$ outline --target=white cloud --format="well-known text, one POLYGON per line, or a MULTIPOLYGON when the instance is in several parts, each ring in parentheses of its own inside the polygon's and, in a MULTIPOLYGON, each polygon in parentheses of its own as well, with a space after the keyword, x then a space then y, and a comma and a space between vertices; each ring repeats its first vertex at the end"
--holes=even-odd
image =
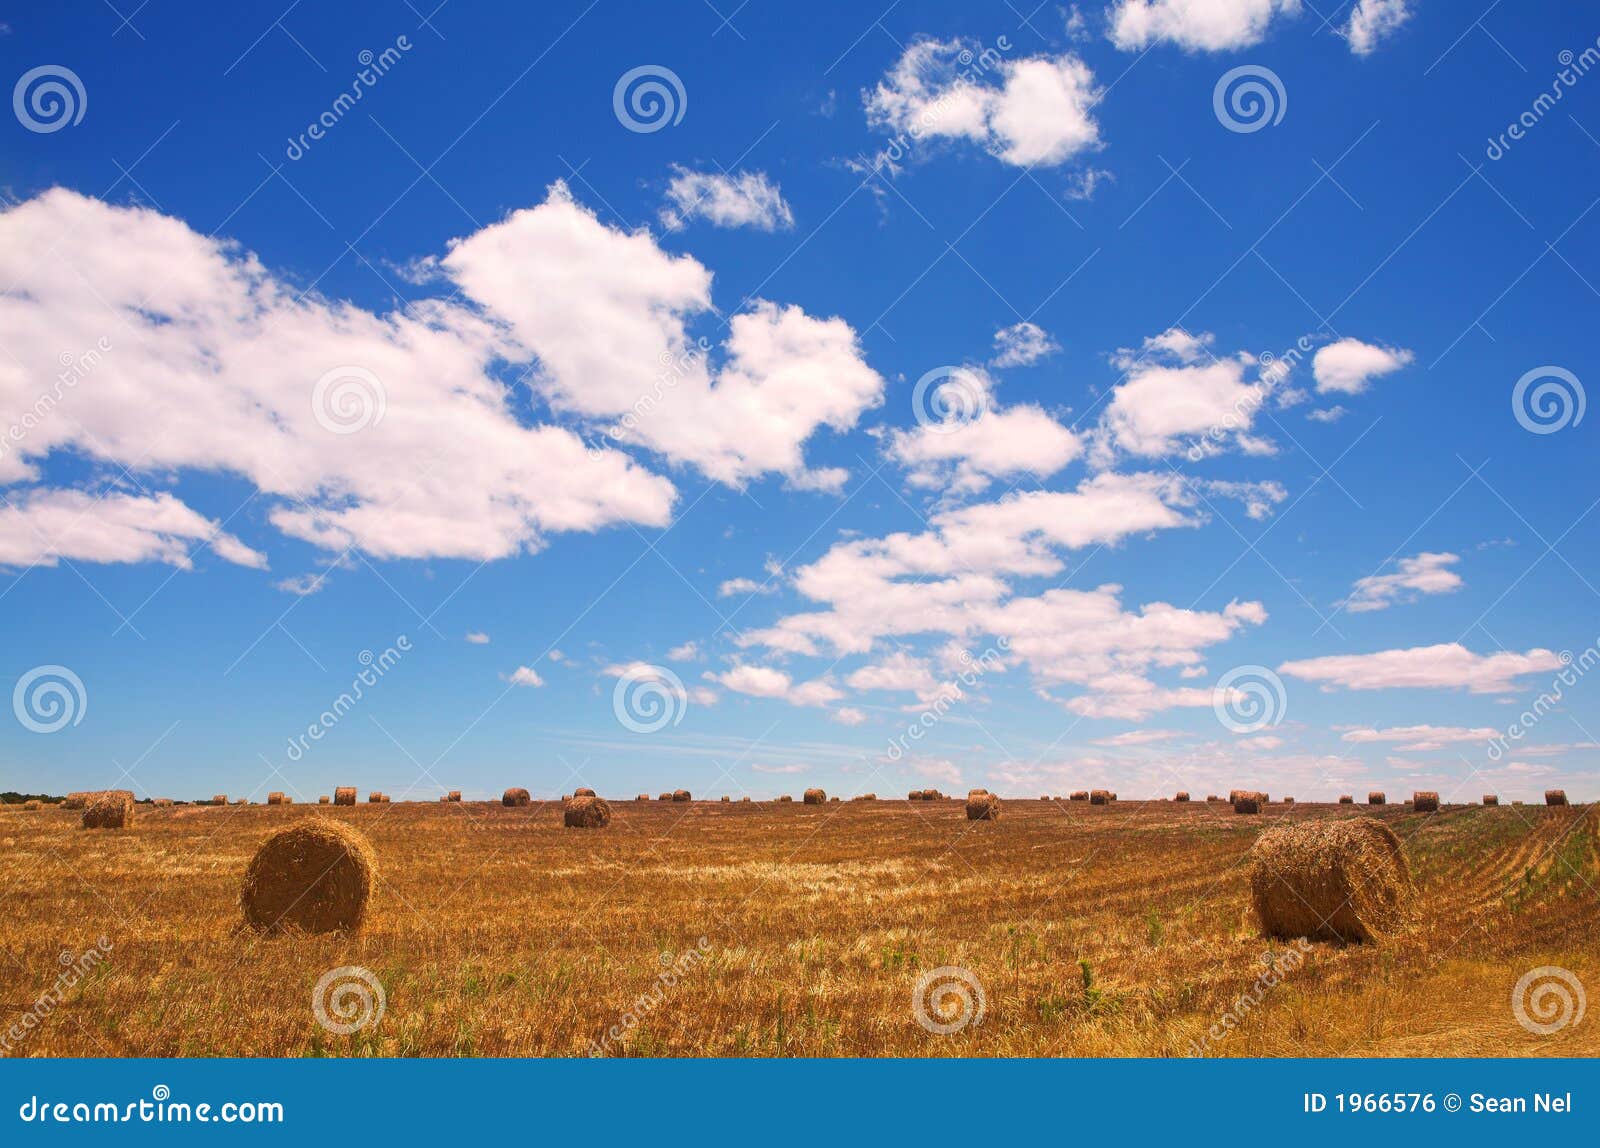
POLYGON ((771 667, 740 664, 721 674, 708 674, 707 677, 718 682, 735 692, 757 697, 783 700, 797 706, 821 706, 843 698, 844 694, 830 683, 821 679, 800 683, 795 683, 789 674, 771 667))
MULTIPOLYGON (((616 522, 666 525, 675 495, 673 485, 614 450, 591 451, 570 430, 521 422, 513 392, 490 372, 507 347, 501 333, 474 310, 432 299, 383 316, 297 291, 249 255, 150 209, 117 207, 58 188, 0 213, 0 281, 23 285, 0 300, 0 412, 29 410, 58 373, 61 348, 109 346, 89 374, 6 456, 4 480, 37 478, 36 462, 59 450, 155 476, 204 471, 241 476, 256 487, 273 526, 328 551, 354 547, 375 557, 499 558, 539 547, 548 532, 591 531, 616 522)), ((188 536, 170 495, 139 512, 151 538, 188 536)), ((170 545, 130 546, 124 531, 120 552, 130 560, 175 558, 170 545)))
POLYGON ((976 144, 1001 161, 1016 166, 1057 166, 1099 145, 1098 129, 1091 113, 1099 98, 1091 70, 1073 54, 1008 60, 970 41, 921 39, 911 44, 876 88, 863 96, 869 125, 898 136, 890 156, 915 147, 924 139, 965 140, 976 144))
POLYGON ((1261 41, 1274 18, 1280 14, 1293 15, 1300 11, 1300 0, 1119 0, 1111 13, 1110 39, 1122 50, 1139 50, 1157 42, 1170 42, 1188 51, 1221 51, 1252 46, 1261 41))
POLYGON ((1013 479, 1029 475, 1041 479, 1053 475, 1082 453, 1080 438, 1036 405, 1027 404, 1003 408, 993 396, 994 382, 981 368, 959 368, 940 387, 953 389, 964 409, 948 411, 941 421, 919 422, 914 428, 890 430, 886 447, 887 455, 907 468, 911 485, 961 495, 982 491, 994 478, 1013 479))
POLYGON ((490 638, 488 634, 483 632, 468 632, 465 636, 465 641, 470 644, 481 645, 489 644, 490 638))
POLYGON ((1368 576, 1358 580, 1343 605, 1349 612, 1370 612, 1385 609, 1398 602, 1411 601, 1421 595, 1448 593, 1459 589, 1464 584, 1462 578, 1449 568, 1459 561, 1459 556, 1452 553, 1423 552, 1414 556, 1400 559, 1395 573, 1368 576))
POLYGON ((756 772, 775 775, 794 775, 809 772, 811 767, 807 765, 795 763, 777 764, 753 763, 751 769, 756 772))
POLYGON ((1488 742, 1499 736, 1500 730, 1484 727, 1475 728, 1438 726, 1421 724, 1405 727, 1377 728, 1365 727, 1348 730, 1343 733, 1342 740, 1354 743, 1404 743, 1395 745, 1396 752, 1422 752, 1440 749, 1451 744, 1467 742, 1488 742))
POLYGON ((1031 322, 1022 321, 997 331, 994 342, 997 353, 990 363, 998 369, 1031 364, 1059 350, 1060 346, 1043 328, 1031 322))
POLYGON ((456 243, 440 265, 470 296, 508 324, 511 334, 541 365, 533 384, 556 410, 604 423, 613 441, 640 444, 734 486, 770 473, 782 474, 794 486, 838 488, 844 471, 809 472, 801 448, 818 429, 849 430, 863 411, 880 403, 884 380, 864 362, 853 328, 839 318, 817 319, 798 308, 756 299, 750 310, 731 316, 720 364, 714 364, 711 349, 689 338, 688 322, 711 311, 710 272, 689 256, 670 256, 644 232, 628 233, 606 226, 557 183, 546 200, 456 243))
MULTIPOLYGON (((36 489, 0 496, 0 567, 55 566, 60 560, 101 563, 157 561, 186 570, 193 568, 192 553, 207 546, 222 560, 264 570, 267 559, 167 492, 146 496, 113 492, 98 497, 83 491, 36 489)), ((7 371, 0 365, 0 379, 7 371)))
POLYGON ((848 727, 858 726, 865 723, 868 719, 868 715, 860 709, 855 707, 839 707, 830 714, 830 720, 848 727))
POLYGON ((774 593, 779 588, 773 581, 761 582, 746 577, 738 577, 722 582, 718 587, 718 597, 761 595, 774 593))
POLYGON ((1341 405, 1336 404, 1330 407, 1310 411, 1306 416, 1309 420, 1324 423, 1333 423, 1345 416, 1349 412, 1341 405))
POLYGON ((852 689, 914 692, 920 696, 934 691, 939 685, 927 662, 902 651, 896 651, 874 664, 858 668, 847 679, 847 683, 852 689))
POLYGON ((1092 744, 1104 747, 1117 747, 1138 746, 1170 740, 1184 736, 1180 731, 1159 729, 1129 731, 1109 737, 1095 740, 1092 744))
POLYGON ((769 232, 793 227, 794 221, 789 204, 783 199, 779 187, 762 172, 700 173, 675 165, 673 177, 667 187, 668 204, 661 209, 660 218, 668 230, 678 230, 695 218, 703 219, 720 228, 749 227, 769 232))
POLYGON ((1347 337, 1319 349, 1313 359, 1313 372, 1318 393, 1358 394, 1365 390, 1370 381, 1397 371, 1413 361, 1412 351, 1369 344, 1347 337))
POLYGON ((697 642, 691 640, 668 650, 667 655, 668 659, 677 662, 682 662, 694 660, 699 656, 699 647, 697 642))
POLYGON ((1513 691, 1515 678, 1532 672, 1558 670, 1564 664, 1556 654, 1543 648, 1522 653, 1504 652, 1486 656, 1473 653, 1457 643, 1391 650, 1359 655, 1336 655, 1283 663, 1277 671, 1305 680, 1324 683, 1324 689, 1340 686, 1355 690, 1402 688, 1455 688, 1477 693, 1499 693, 1513 691))
POLYGON ((520 666, 504 679, 513 686, 536 688, 541 687, 545 684, 541 676, 532 668, 525 666, 520 666))
POLYGON ((1409 0, 1358 0, 1344 28, 1344 33, 1353 52, 1358 55, 1368 55, 1386 38, 1407 21, 1410 15, 1409 0))

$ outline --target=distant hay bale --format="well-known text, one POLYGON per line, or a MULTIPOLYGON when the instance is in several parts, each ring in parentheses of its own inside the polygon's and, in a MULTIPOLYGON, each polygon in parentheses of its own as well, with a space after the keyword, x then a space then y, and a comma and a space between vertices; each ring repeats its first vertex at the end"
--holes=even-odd
POLYGON ((809 788, 804 791, 803 798, 803 803, 809 805, 820 805, 825 803, 827 796, 824 790, 820 788, 809 788))
POLYGON ((94 794, 87 803, 82 814, 82 827, 86 829, 124 829, 132 819, 135 804, 132 792, 125 790, 112 790, 94 794))
POLYGON ((1178 802, 1190 802, 1190 794, 1186 791, 1177 791, 1173 799, 1178 802))
POLYGON ((744 796, 740 798, 740 803, 750 803, 752 800, 752 798, 748 796, 744 796))
POLYGON ((267 805, 282 805, 288 803, 285 793, 278 791, 273 791, 268 794, 267 805))
POLYGON ((357 802, 357 789, 353 787, 335 787, 333 804, 337 806, 354 806, 357 802))
POLYGON ((368 803, 382 803, 384 795, 380 792, 374 791, 369 793, 368 799, 368 803))
POLYGON ((1438 793, 1434 791, 1414 791, 1412 802, 1413 810, 1417 812, 1436 812, 1439 808, 1439 800, 1438 793))
POLYGON ((944 800, 945 795, 940 791, 935 788, 930 788, 922 790, 922 799, 926 801, 944 800))
POLYGON ((170 808, 174 806, 174 800, 169 798, 155 798, 152 803, 154 807, 161 808, 170 808))
POLYGON ((664 792, 659 795, 658 800, 662 802, 671 802, 673 799, 673 794, 670 792, 664 792))
POLYGON ((502 806, 507 807, 524 807, 530 805, 531 799, 529 792, 526 788, 518 787, 512 787, 505 790, 502 797, 502 806))
POLYGON ((1237 790, 1234 794, 1233 807, 1236 814, 1259 814, 1263 805, 1267 804, 1266 794, 1237 790))
POLYGON ((1089 791, 1072 791, 1069 796, 1069 800, 1074 802, 1081 801, 1088 801, 1090 797, 1089 791))
MULTIPOLYGON (((841 800, 841 798, 837 796, 829 797, 829 803, 839 803, 841 800)), ((788 798, 784 798, 784 800, 791 800, 788 798)))
POLYGON ((868 793, 864 794, 858 795, 852 799, 853 801, 864 802, 875 801, 876 797, 875 793, 868 793))
POLYGON ((310 933, 358 930, 365 919, 375 883, 376 854, 364 835, 347 824, 319 817, 311 817, 270 834, 258 848, 247 869, 241 893, 241 909, 247 926, 262 932, 294 930, 310 933))
POLYGON ((1250 851, 1250 880, 1253 906, 1265 936, 1321 938, 1347 942, 1377 940, 1401 924, 1411 884, 1409 870, 1400 841, 1385 824, 1369 817, 1334 821, 1307 821, 1281 825, 1262 833, 1250 851))
POLYGON ((23 802, 22 807, 24 811, 36 811, 42 809, 42 801, 35 799, 31 799, 23 802))
POLYGON ((76 810, 83 810, 94 794, 90 791, 75 791, 68 794, 62 803, 63 809, 76 810))
POLYGON ((728 795, 724 795, 719 798, 720 803, 730 803, 731 799, 728 795))
POLYGON ((1222 800, 1220 796, 1212 794, 1214 795, 1208 795, 1205 799, 1206 803, 1221 803, 1222 800))
POLYGON ((1368 795, 1368 805, 1386 805, 1386 794, 1380 791, 1371 791, 1368 795))
POLYGON ((687 802, 691 801, 691 793, 686 789, 677 789, 671 795, 672 802, 687 802))
POLYGON ((609 804, 603 799, 593 795, 575 795, 564 805, 563 820, 564 826, 570 828, 602 828, 608 825, 611 817, 609 804))
POLYGON ((1569 804, 1564 790, 1558 789, 1545 790, 1545 802, 1547 806, 1565 806, 1569 804))
POLYGON ((974 791, 968 798, 966 804, 966 815, 968 820, 996 820, 1000 816, 1001 804, 999 797, 983 791, 974 791))
POLYGON ((968 798, 970 798, 976 795, 988 795, 988 792, 986 788, 974 788, 969 790, 968 798))
POLYGON ((1482 798, 1482 804, 1485 806, 1499 806, 1499 796, 1492 794, 1485 794, 1482 798))
POLYGON ((1044 802, 1048 802, 1052 799, 1047 795, 1040 795, 1039 800, 1044 802))
POLYGON ((780 803, 792 803, 793 799, 791 795, 781 795, 776 799, 780 803))
POLYGON ((1286 796, 1282 798, 1283 805, 1291 806, 1295 804, 1295 799, 1291 796, 1286 796))
POLYGON ((572 797, 589 796, 596 796, 595 792, 592 788, 582 787, 574 789, 572 797))
POLYGON ((648 794, 641 793, 636 796, 635 801, 638 802, 647 802, 651 800, 648 794))
POLYGON ((331 805, 331 798, 327 795, 320 795, 318 799, 318 805, 331 805))
POLYGON ((1107 805, 1112 801, 1113 797, 1110 791, 1101 789, 1090 790, 1088 799, 1091 805, 1107 805))
POLYGON ((1353 804, 1354 802, 1353 795, 1341 795, 1338 799, 1338 804, 1353 804))
POLYGON ((461 791, 449 791, 447 795, 446 800, 450 802, 461 802, 462 798, 461 791))
POLYGON ((233 800, 232 804, 236 806, 247 806, 251 803, 247 797, 240 797, 233 800))

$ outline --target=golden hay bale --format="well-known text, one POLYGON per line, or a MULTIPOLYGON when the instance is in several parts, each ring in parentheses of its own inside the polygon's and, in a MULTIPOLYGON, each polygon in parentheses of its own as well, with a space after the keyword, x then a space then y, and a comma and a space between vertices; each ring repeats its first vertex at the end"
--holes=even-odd
POLYGON ((974 788, 969 790, 968 798, 970 798, 976 795, 988 795, 988 792, 986 788, 974 788))
POLYGON ((1259 814, 1263 805, 1267 803, 1266 794, 1239 790, 1235 792, 1233 807, 1236 814, 1259 814))
POLYGON ((576 797, 585 796, 597 796, 595 792, 592 788, 582 787, 574 789, 572 796, 576 797))
POLYGON ((1205 798, 1206 803, 1221 803, 1222 800, 1220 796, 1216 795, 1209 795, 1205 798))
POLYGON ((966 815, 968 820, 996 820, 1000 816, 1001 804, 999 797, 983 791, 974 791, 968 798, 966 804, 966 815))
POLYGON ((1186 791, 1177 791, 1173 799, 1178 802, 1190 802, 1190 794, 1186 791))
POLYGON ((357 802, 357 787, 335 787, 333 804, 337 806, 354 806, 357 802))
POLYGON ((863 802, 870 801, 875 801, 876 797, 875 793, 867 793, 865 794, 858 795, 851 800, 856 801, 863 802))
POLYGON ((748 796, 744 796, 739 799, 741 803, 750 803, 752 800, 752 798, 748 796))
POLYGON ((449 791, 446 800, 450 802, 460 802, 462 799, 461 791, 449 791))
POLYGON ((288 803, 285 793, 278 791, 273 791, 268 794, 267 805, 282 805, 288 803))
POLYGON ((155 798, 152 803, 154 807, 161 808, 170 808, 174 806, 174 800, 169 798, 155 798))
POLYGON ((1109 790, 1098 789, 1090 791, 1089 799, 1090 805, 1108 805, 1112 799, 1112 795, 1109 790))
POLYGON ((1040 795, 1039 800, 1046 802, 1050 801, 1052 799, 1047 795, 1040 795))
POLYGON ((1569 804, 1564 790, 1558 789, 1550 789, 1545 791, 1545 802, 1547 806, 1565 806, 1569 804))
POLYGON ((673 794, 670 792, 665 792, 660 795, 658 800, 662 802, 669 802, 673 800, 673 794))
POLYGON ((375 884, 376 854, 365 836, 347 824, 313 816, 272 833, 259 846, 246 870, 240 901, 245 924, 258 931, 277 932, 291 929, 311 933, 358 930, 366 915, 375 884))
POLYGON ((777 798, 778 803, 792 803, 793 799, 791 795, 782 795, 777 798))
POLYGON ((115 829, 126 828, 133 816, 135 804, 132 792, 125 790, 112 790, 93 794, 82 812, 82 827, 86 829, 115 829))
POLYGON ((90 791, 75 791, 68 794, 62 803, 63 809, 80 810, 86 807, 88 801, 94 794, 90 791))
POLYGON ((236 806, 246 806, 251 804, 247 797, 241 797, 234 799, 233 804, 236 806))
POLYGON ((641 793, 636 796, 635 801, 638 802, 646 802, 650 801, 650 797, 646 794, 641 793))
POLYGON ((1331 939, 1345 942, 1377 940, 1401 924, 1411 877, 1400 841, 1388 826, 1370 817, 1338 821, 1309 821, 1283 825, 1262 833, 1250 851, 1250 882, 1254 908, 1264 935, 1331 939))
POLYGON ((692 800, 690 791, 686 789, 679 789, 672 792, 671 799, 674 802, 688 802, 692 800))
POLYGON ((502 797, 502 805, 506 807, 524 807, 530 805, 531 799, 528 789, 518 787, 512 787, 505 790, 502 797))
POLYGON ((36 811, 42 809, 42 801, 35 799, 31 799, 23 802, 22 807, 24 811, 36 811))
POLYGON ((226 794, 215 794, 211 800, 211 804, 218 806, 226 806, 228 803, 228 798, 226 794))
POLYGON ((318 798, 318 805, 327 805, 331 804, 331 798, 327 795, 320 795, 318 798))
POLYGON ((728 795, 724 795, 720 797, 720 803, 730 803, 731 799, 728 795))
POLYGON ((1386 795, 1380 791, 1371 791, 1368 795, 1368 805, 1382 805, 1386 804, 1386 795))
POLYGON ((571 798, 564 806, 563 823, 565 827, 588 828, 603 828, 609 824, 611 814, 609 804, 603 799, 593 795, 579 795, 571 798))
POLYGON ((1088 801, 1090 797, 1089 791, 1072 791, 1069 796, 1069 801, 1088 801))
POLYGON ((368 803, 382 803, 384 795, 380 792, 374 791, 369 793, 368 799, 368 803))
POLYGON ((922 790, 922 799, 926 801, 943 800, 944 796, 940 791, 935 788, 931 788, 922 790))
MULTIPOLYGON (((837 796, 829 797, 829 803, 839 803, 841 800, 841 798, 837 796)), ((784 798, 784 800, 791 800, 788 798, 784 798)))
POLYGON ((1353 804, 1354 802, 1353 795, 1341 795, 1338 800, 1338 803, 1343 804, 1353 804))
POLYGON ((1493 794, 1484 794, 1482 800, 1483 806, 1499 806, 1499 797, 1493 794))
POLYGON ((1434 791, 1414 791, 1412 802, 1414 811, 1421 812, 1436 812, 1439 808, 1439 800, 1438 793, 1434 791))
POLYGON ((1286 796, 1282 798, 1282 803, 1289 806, 1294 805, 1295 799, 1291 796, 1286 796))
POLYGON ((908 801, 918 801, 923 800, 922 791, 918 790, 913 790, 908 792, 908 801))

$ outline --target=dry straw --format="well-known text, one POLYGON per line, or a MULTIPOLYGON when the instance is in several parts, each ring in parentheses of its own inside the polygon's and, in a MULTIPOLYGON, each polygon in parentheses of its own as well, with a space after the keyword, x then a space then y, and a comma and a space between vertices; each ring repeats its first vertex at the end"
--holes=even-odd
POLYGON ((1414 791, 1412 802, 1413 810, 1417 812, 1437 812, 1439 808, 1439 797, 1436 791, 1414 791))
POLYGON ((502 797, 502 805, 506 807, 524 807, 530 805, 531 799, 528 789, 518 787, 512 787, 505 790, 502 797))
POLYGON ((357 787, 335 787, 333 804, 337 806, 354 806, 357 802, 357 787))
POLYGON ((1411 881, 1401 843, 1389 827, 1371 817, 1333 821, 1309 821, 1276 827, 1260 835, 1250 852, 1250 880, 1253 905, 1264 934, 1272 936, 1323 939, 1347 942, 1377 940, 1401 925, 1411 881))
POLYGON ((810 788, 804 791, 803 800, 804 804, 811 805, 820 805, 825 803, 827 796, 824 790, 820 788, 810 788))
POLYGON ((574 828, 603 828, 609 824, 611 815, 609 804, 603 799, 593 795, 576 795, 564 804, 563 822, 565 827, 574 828))
POLYGON ((247 868, 241 893, 241 907, 246 924, 255 930, 271 932, 294 930, 312 933, 358 930, 366 917, 375 882, 376 854, 364 835, 347 824, 316 816, 277 831, 265 838, 247 868))
POLYGON ((86 829, 124 829, 132 819, 135 805, 133 794, 126 790, 112 790, 92 794, 82 812, 82 827, 86 829))
POLYGON ((970 793, 965 806, 967 820, 996 820, 1000 816, 1001 804, 999 797, 982 790, 975 790, 970 793))

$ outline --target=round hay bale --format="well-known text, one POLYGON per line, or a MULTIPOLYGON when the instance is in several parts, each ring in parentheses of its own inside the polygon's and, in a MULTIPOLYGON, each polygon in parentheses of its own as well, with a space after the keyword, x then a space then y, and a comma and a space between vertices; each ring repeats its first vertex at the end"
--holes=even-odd
POLYGON ((376 854, 364 835, 347 824, 314 816, 272 833, 261 843, 246 870, 240 901, 245 924, 258 931, 277 932, 292 930, 313 933, 359 930, 366 916, 375 884, 376 854))
POLYGON ((331 805, 331 800, 328 795, 320 795, 318 798, 318 805, 331 805))
POLYGON ((1371 791, 1368 795, 1368 805, 1386 805, 1386 795, 1380 791, 1371 791))
POLYGON ((1547 806, 1565 806, 1569 804, 1564 790, 1560 789, 1551 789, 1545 791, 1545 802, 1547 806))
POLYGON ((636 796, 635 801, 638 802, 647 802, 651 800, 648 794, 641 793, 636 796))
POLYGON ((124 829, 133 817, 135 803, 132 791, 112 790, 96 794, 89 800, 82 813, 82 827, 86 829, 124 829))
POLYGON ((1190 802, 1190 794, 1186 791, 1177 791, 1173 799, 1178 802, 1190 802))
POLYGON ((731 799, 728 795, 724 795, 719 798, 720 803, 730 803, 731 799))
POLYGON ((1282 799, 1282 803, 1287 806, 1291 806, 1295 804, 1295 799, 1291 796, 1286 796, 1282 799))
POLYGON ((211 804, 217 806, 226 806, 229 802, 226 794, 215 794, 211 800, 211 804))
POLYGON ((1039 800, 1044 802, 1048 802, 1052 799, 1047 795, 1040 795, 1039 800))
POLYGON ((357 787, 335 787, 333 804, 337 806, 354 806, 357 802, 357 787))
POLYGON ((173 799, 167 798, 155 798, 152 803, 155 808, 172 808, 175 803, 173 799))
POLYGON ((1436 812, 1439 808, 1439 800, 1438 793, 1434 791, 1414 791, 1412 802, 1413 810, 1417 812, 1436 812))
POLYGON ((268 793, 267 805, 281 805, 289 803, 284 792, 278 791, 268 793))
POLYGON ((1267 803, 1266 795, 1244 791, 1235 791, 1236 796, 1233 802, 1233 807, 1236 814, 1259 814, 1263 805, 1267 803))
POLYGON ((968 798, 975 796, 988 795, 988 792, 986 788, 974 788, 969 790, 968 798))
POLYGON ((926 801, 941 800, 945 797, 940 791, 935 788, 931 788, 922 790, 922 799, 926 801))
POLYGON ((461 791, 449 791, 447 795, 446 800, 450 802, 461 802, 462 798, 461 791))
POLYGON ((1309 821, 1280 825, 1263 833, 1249 851, 1252 902, 1264 935, 1345 941, 1375 941, 1401 925, 1411 883, 1409 870, 1400 841, 1389 827, 1372 817, 1334 821, 1309 821))
POLYGON ((1088 801, 1090 797, 1089 791, 1072 791, 1069 795, 1069 801, 1088 801))
POLYGON ((570 828, 602 828, 608 825, 611 817, 609 804, 603 799, 593 795, 573 796, 564 806, 563 819, 564 826, 570 828))
POLYGON ((382 803, 384 795, 380 792, 374 791, 369 793, 368 799, 368 803, 382 803))
POLYGON ((969 821, 980 820, 996 820, 1000 816, 1001 804, 999 797, 983 791, 974 791, 968 798, 966 804, 966 816, 969 821))
POLYGON ((1485 806, 1499 806, 1499 797, 1494 794, 1485 794, 1482 798, 1482 804, 1485 806))
POLYGON ((679 789, 672 792, 671 799, 674 802, 688 802, 692 800, 690 791, 686 789, 679 789))
POLYGON ((1220 796, 1216 795, 1208 795, 1205 799, 1206 803, 1221 803, 1222 800, 1220 796))
POLYGON ((583 787, 579 787, 574 790, 572 796, 576 797, 585 796, 591 797, 596 795, 595 791, 591 788, 583 787))
POLYGON ((673 800, 673 794, 670 792, 665 792, 660 795, 658 800, 662 802, 669 802, 673 800))
POLYGON ((867 793, 855 796, 852 800, 862 802, 875 801, 876 797, 875 793, 867 793))
POLYGON ((1354 800, 1352 795, 1341 795, 1338 799, 1338 804, 1353 804, 1354 800))
POLYGON ((1097 789, 1089 792, 1089 801, 1091 805, 1108 805, 1112 799, 1112 795, 1109 790, 1097 789))
POLYGON ((913 790, 908 793, 908 801, 918 801, 923 800, 922 790, 913 790))
POLYGON ((780 795, 777 800, 780 803, 792 803, 793 799, 791 795, 780 795))
MULTIPOLYGON (((829 803, 839 803, 841 800, 841 798, 837 796, 829 797, 829 803)), ((784 800, 792 800, 786 797, 784 800)))
POLYGON ((24 811, 36 811, 42 809, 42 801, 35 799, 31 799, 23 802, 22 807, 24 811))
POLYGON ((744 796, 740 798, 740 803, 750 803, 752 800, 752 798, 748 796, 744 796))
POLYGON ((68 794, 62 803, 63 809, 76 810, 83 810, 94 793, 87 791, 75 791, 68 794))
POLYGON ((502 797, 502 806, 507 807, 525 807, 531 804, 530 792, 526 788, 518 787, 512 787, 505 790, 502 797))

